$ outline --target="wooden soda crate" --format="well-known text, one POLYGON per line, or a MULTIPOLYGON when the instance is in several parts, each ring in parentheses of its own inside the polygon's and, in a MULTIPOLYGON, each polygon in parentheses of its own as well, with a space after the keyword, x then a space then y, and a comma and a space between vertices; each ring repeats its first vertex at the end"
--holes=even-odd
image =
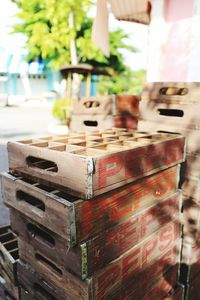
POLYGON ((164 122, 159 122, 159 123, 152 120, 138 120, 138 130, 143 131, 162 131, 174 133, 178 133, 183 134, 186 138, 187 145, 186 146, 186 150, 188 154, 194 155, 198 155, 198 154, 200 150, 200 130, 193 130, 187 129, 181 126, 174 126, 176 125, 172 123, 174 122, 169 122, 168 124, 164 122))
POLYGON ((73 111, 75 115, 88 115, 92 116, 101 115, 107 116, 108 115, 112 115, 113 111, 114 100, 114 96, 110 95, 112 96, 98 96, 84 97, 79 100, 77 100, 73 101, 73 111))
POLYGON ((77 294, 80 299, 106 299, 106 295, 120 289, 121 286, 135 280, 141 271, 148 267, 157 258, 176 245, 180 236, 180 224, 177 222, 170 222, 144 240, 144 241, 135 246, 115 260, 110 263, 104 268, 96 272, 92 277, 82 281, 70 273, 66 270, 61 270, 59 266, 54 262, 48 259, 45 253, 39 251, 26 242, 19 239, 20 258, 30 264, 33 268, 47 279, 51 283, 56 287, 64 290, 66 294, 70 295, 72 300, 77 299, 77 294))
POLYGON ((136 130, 137 130, 138 118, 134 116, 130 115, 132 114, 122 113, 124 114, 118 114, 113 116, 114 124, 115 127, 118 128, 130 128, 136 130))
POLYGON ((132 116, 138 116, 139 114, 139 105, 141 98, 140 96, 130 95, 116 95, 115 97, 115 101, 116 113, 121 115, 122 114, 127 113, 132 116))
POLYGON ((27 264, 23 262, 20 260, 18 268, 18 273, 19 281, 21 288, 21 300, 39 300, 43 299, 48 300, 68 300, 71 299, 67 296, 65 296, 62 290, 58 289, 54 286, 53 286, 42 276, 34 270, 27 264))
POLYGON ((60 269, 66 268, 78 276, 83 279, 93 275, 96 271, 104 267, 110 262, 126 252, 131 248, 135 246, 154 232, 169 222, 173 220, 179 221, 180 202, 181 198, 179 193, 176 194, 164 200, 158 204, 146 209, 124 222, 111 228, 91 239, 82 243, 76 247, 68 250, 69 246, 66 241, 44 227, 41 226, 13 210, 11 210, 11 224, 13 229, 19 236, 23 240, 30 244, 36 249, 46 254, 50 260, 57 263, 60 267, 60 269))
POLYGON ((4 226, 0 228, 0 265, 2 269, 4 269, 14 284, 17 284, 17 262, 19 257, 18 254, 18 245, 17 238, 15 234, 12 230, 10 226, 4 226))
MULTIPOLYGON (((116 138, 115 142, 110 142, 87 148, 85 139, 78 139, 77 143, 82 146, 77 151, 77 145, 69 145, 69 141, 71 141, 68 137, 64 138, 46 137, 36 140, 26 140, 18 142, 9 142, 8 147, 9 167, 11 172, 16 172, 25 176, 32 176, 37 178, 41 181, 49 182, 49 184, 55 184, 85 199, 89 199, 103 193, 114 189, 136 180, 145 176, 150 175, 182 162, 185 158, 185 140, 183 136, 174 134, 162 133, 157 133, 152 135, 147 133, 133 132, 128 131, 123 133, 116 129, 112 129, 109 134, 116 138)), ((102 132, 101 137, 104 137, 102 132)))
MULTIPOLYGON (((167 272, 168 273, 163 274, 161 278, 149 289, 142 298, 142 300, 146 300, 163 299, 176 299, 174 296, 173 298, 169 295, 172 294, 175 286, 176 286, 177 282, 177 277, 178 273, 177 266, 176 266, 172 268, 167 272)), ((183 300, 183 298, 181 294, 181 298, 176 298, 182 300, 183 300)))
POLYGON ((155 122, 159 123, 162 123, 162 125, 172 125, 172 123, 174 127, 180 128, 178 127, 194 130, 199 130, 200 128, 199 109, 200 111, 200 101, 194 102, 181 102, 181 104, 164 102, 160 102, 151 100, 149 101, 143 100, 140 104, 140 120, 147 120, 155 122))
POLYGON ((154 83, 148 83, 144 86, 142 94, 142 99, 149 100, 156 102, 173 103, 181 104, 190 103, 197 103, 199 102, 200 92, 200 83, 197 82, 193 83, 179 82, 156 82, 154 83))
POLYGON ((2 174, 2 191, 4 202, 8 207, 13 208, 21 212, 26 216, 47 228, 67 240, 71 246, 98 234, 103 231, 130 218, 136 213, 152 205, 157 204, 163 199, 168 197, 174 193, 178 189, 179 173, 179 165, 168 169, 147 177, 118 189, 102 195, 92 200, 83 200, 69 195, 46 185, 42 185, 33 180, 28 180, 5 173, 2 174))
POLYGON ((185 300, 185 287, 183 285, 179 285, 179 283, 174 290, 171 295, 170 295, 163 299, 166 300, 185 300))
POLYGON ((180 249, 181 243, 180 239, 177 244, 169 250, 168 250, 163 254, 155 259, 148 267, 141 271, 138 277, 134 281, 127 284, 122 285, 121 288, 113 293, 109 294, 107 298, 110 300, 116 300, 114 299, 123 300, 127 300, 131 299, 138 300, 142 298, 152 286, 162 278, 164 274, 165 274, 171 270, 176 268, 176 273, 175 275, 177 280, 179 267, 180 255, 180 249))
POLYGON ((90 131, 108 129, 114 126, 113 118, 112 115, 108 115, 104 114, 100 115, 101 114, 95 114, 79 115, 73 114, 72 119, 70 125, 70 129, 76 131, 90 131))

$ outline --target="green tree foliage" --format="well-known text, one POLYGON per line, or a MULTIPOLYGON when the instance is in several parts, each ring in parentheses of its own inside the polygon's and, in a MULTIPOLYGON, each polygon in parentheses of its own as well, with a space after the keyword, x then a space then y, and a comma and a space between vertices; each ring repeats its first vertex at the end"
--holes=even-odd
MULTIPOLYGON (((119 29, 110 33, 110 57, 105 57, 102 51, 95 46, 91 39, 92 20, 87 17, 88 10, 92 7, 92 0, 16 0, 12 0, 19 8, 17 15, 20 21, 13 28, 14 32, 24 33, 27 38, 26 47, 28 51, 28 61, 41 58, 47 62, 49 66, 56 69, 64 65, 71 63, 70 40, 75 39, 76 50, 76 54, 78 58, 78 63, 88 63, 98 67, 102 67, 108 70, 112 77, 105 78, 99 85, 99 89, 101 93, 106 91, 110 93, 121 91, 130 90, 131 85, 136 79, 136 75, 125 65, 121 49, 125 49, 135 53, 137 49, 127 43, 128 37, 123 31, 119 29), (69 26, 69 13, 73 13, 74 24, 73 28, 69 26)), ((142 78, 141 73, 138 78, 142 78)))

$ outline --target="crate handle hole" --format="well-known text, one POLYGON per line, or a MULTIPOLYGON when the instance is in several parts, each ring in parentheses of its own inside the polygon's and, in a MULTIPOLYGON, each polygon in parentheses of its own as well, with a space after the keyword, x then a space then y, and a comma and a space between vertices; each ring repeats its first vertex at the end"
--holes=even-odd
POLYGON ((179 96, 183 96, 188 94, 188 88, 184 88, 170 87, 164 87, 159 90, 160 95, 164 95, 173 96, 177 95, 179 96))
POLYGON ((51 247, 54 247, 55 245, 55 240, 50 234, 38 227, 31 223, 28 223, 27 226, 28 231, 31 236, 35 239, 38 239, 47 244, 51 247))
POLYGON ((97 127, 98 126, 98 122, 96 121, 88 121, 90 120, 86 121, 83 122, 85 126, 93 127, 97 127))
POLYGON ((58 267, 51 261, 42 255, 38 253, 35 253, 35 256, 36 260, 47 268, 54 272, 55 273, 60 277, 64 276, 63 275, 63 274, 62 270, 58 267))
POLYGON ((85 101, 83 104, 85 107, 85 108, 89 109, 87 108, 95 108, 100 106, 100 102, 98 101, 85 101))
POLYGON ((156 110, 160 113, 158 114, 162 116, 177 117, 183 117, 184 115, 184 114, 183 110, 173 109, 160 109, 156 110))
POLYGON ((58 167, 56 163, 52 161, 43 159, 33 156, 28 156, 26 159, 26 161, 29 167, 32 167, 45 170, 49 172, 58 172, 58 167))
POLYGON ((19 189, 16 193, 16 198, 18 201, 22 201, 34 207, 35 207, 40 210, 45 211, 45 204, 39 199, 27 193, 20 190, 19 189))

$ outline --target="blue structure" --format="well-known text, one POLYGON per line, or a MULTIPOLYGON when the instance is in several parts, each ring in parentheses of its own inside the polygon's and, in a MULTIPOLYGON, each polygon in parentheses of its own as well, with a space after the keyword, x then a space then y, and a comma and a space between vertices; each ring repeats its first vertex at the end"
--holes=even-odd
POLYGON ((40 98, 44 97, 50 92, 55 91, 59 93, 60 74, 49 69, 43 61, 36 61, 29 63, 25 60, 25 53, 21 52, 13 53, 9 53, 4 49, 0 47, 0 93, 9 96, 21 96, 26 99, 35 98, 40 98))

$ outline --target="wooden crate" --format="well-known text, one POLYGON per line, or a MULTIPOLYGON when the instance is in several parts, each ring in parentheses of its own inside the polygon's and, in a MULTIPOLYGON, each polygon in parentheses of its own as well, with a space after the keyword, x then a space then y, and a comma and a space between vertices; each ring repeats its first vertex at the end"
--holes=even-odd
POLYGON ((128 95, 116 95, 115 97, 115 101, 116 113, 118 114, 122 114, 127 113, 132 116, 138 116, 139 114, 139 105, 141 98, 140 96, 128 95))
POLYGON ((189 176, 185 178, 181 178, 181 188, 184 196, 188 198, 192 198, 199 206, 200 204, 200 178, 198 178, 191 176, 189 176))
POLYGON ((19 286, 16 286, 12 281, 5 271, 3 270, 5 269, 0 268, 0 299, 16 300, 20 300, 20 293, 19 286))
POLYGON ((152 287, 142 299, 143 300, 152 300, 156 299, 171 300, 184 300, 184 287, 178 286, 177 288, 177 269, 178 268, 174 267, 166 274, 164 274, 160 280, 152 287))
POLYGON ((181 243, 179 242, 177 245, 166 252, 162 256, 158 257, 154 260, 152 264, 143 270, 141 272, 134 282, 130 282, 130 283, 126 285, 122 285, 120 290, 118 290, 113 293, 109 294, 108 299, 111 300, 115 300, 115 299, 119 300, 132 299, 137 300, 141 299, 154 284, 168 272, 172 269, 176 268, 176 278, 177 278, 179 266, 180 256, 180 247, 181 243))
POLYGON ((114 126, 113 118, 112 115, 108 115, 102 114, 103 115, 98 114, 94 115, 96 114, 79 115, 73 114, 72 119, 70 124, 70 128, 71 130, 80 131, 90 131, 108 129, 114 126))
POLYGON ((137 130, 138 118, 129 114, 116 114, 118 115, 114 115, 113 118, 114 122, 114 126, 117 128, 130 128, 136 130, 137 130))
POLYGON ((77 140, 75 145, 69 145, 70 138, 47 137, 35 140, 26 140, 19 142, 9 142, 8 147, 9 167, 11 172, 16 172, 25 176, 31 176, 36 177, 41 181, 56 185, 64 189, 85 199, 89 199, 100 194, 114 189, 136 180, 145 176, 150 175, 182 162, 185 158, 185 140, 183 136, 179 135, 163 133, 157 134, 144 133, 127 131, 126 132, 115 129, 109 131, 109 133, 102 133, 101 138, 105 134, 108 139, 109 135, 119 140, 114 142, 108 142, 102 145, 90 147, 82 147, 77 145, 86 146, 86 137, 82 139, 72 139, 77 140))
POLYGON ((144 86, 142 94, 142 99, 156 102, 173 103, 183 104, 188 103, 195 103, 199 102, 200 96, 200 83, 196 82, 195 83, 173 82, 157 82, 153 83, 148 83, 144 86))
POLYGON ((118 189, 102 195, 90 201, 83 200, 71 196, 46 185, 42 185, 33 180, 28 180, 10 175, 6 173, 2 174, 2 183, 4 203, 9 207, 17 210, 38 223, 48 228, 63 238, 68 240, 70 245, 72 246, 113 226, 119 224, 133 216, 136 213, 152 205, 157 204, 163 199, 168 197, 174 193, 178 188, 179 174, 179 167, 176 166, 147 177, 118 189))
POLYGON ((13 210, 11 210, 11 224, 13 229, 19 236, 23 240, 30 244, 36 249, 44 253, 52 261, 57 263, 60 267, 60 269, 67 269, 83 279, 93 275, 98 270, 104 267, 110 262, 126 252, 131 248, 135 246, 154 232, 172 220, 179 221, 180 199, 180 194, 177 193, 171 197, 164 200, 155 206, 155 205, 135 215, 126 221, 109 229, 95 237, 71 249, 66 241, 44 227, 41 226, 13 210))
POLYGON ((19 239, 20 258, 30 264, 33 268, 47 279, 51 283, 56 287, 64 290, 66 294, 70 295, 72 300, 77 300, 77 294, 80 299, 106 299, 106 295, 119 289, 124 284, 135 281, 140 272, 146 268, 160 256, 175 246, 179 240, 180 234, 180 225, 176 222, 170 222, 154 233, 142 242, 125 253, 115 260, 110 263, 104 268, 95 273, 91 278, 82 281, 65 270, 61 270, 57 264, 48 259, 48 257, 43 253, 38 251, 29 244, 19 239))
POLYGON ((184 128, 180 126, 175 126, 171 121, 171 124, 167 124, 163 122, 161 123, 145 120, 139 120, 138 123, 138 130, 143 131, 148 131, 146 130, 155 131, 164 131, 174 133, 178 133, 182 134, 186 137, 187 145, 186 149, 188 154, 195 155, 199 155, 198 154, 200 150, 200 130, 191 130, 184 128))
POLYGON ((73 111, 75 115, 84 115, 91 116, 102 115, 106 116, 108 115, 112 115, 113 111, 113 107, 115 103, 114 100, 115 99, 114 96, 110 95, 112 96, 98 96, 84 97, 79 100, 77 100, 73 101, 73 111))
POLYGON ((27 264, 21 261, 20 262, 18 268, 18 273, 19 281, 21 288, 21 300, 39 300, 43 299, 50 300, 67 300, 71 299, 69 297, 64 295, 62 290, 58 289, 47 281, 45 280, 43 276, 42 276, 34 270, 27 264))
POLYGON ((195 102, 182 102, 179 104, 171 102, 172 103, 161 101, 162 102, 154 101, 150 100, 150 101, 143 100, 140 104, 140 120, 147 120, 155 122, 159 125, 160 122, 164 126, 172 125, 177 128, 184 128, 192 130, 200 130, 200 121, 199 117, 200 103, 199 99, 195 102))
POLYGON ((0 265, 5 271, 8 275, 14 284, 17 284, 17 261, 19 257, 18 254, 18 247, 17 238, 15 234, 10 227, 11 226, 4 226, 0 228, 0 265))

